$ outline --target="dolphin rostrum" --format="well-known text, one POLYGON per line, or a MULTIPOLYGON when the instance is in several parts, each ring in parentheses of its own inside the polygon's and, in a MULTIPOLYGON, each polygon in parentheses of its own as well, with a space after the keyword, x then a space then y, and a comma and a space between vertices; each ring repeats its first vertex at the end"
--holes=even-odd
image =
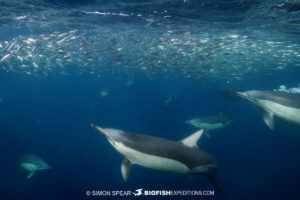
POLYGON ((274 122, 274 116, 275 116, 284 121, 292 123, 296 125, 300 125, 300 96, 293 94, 275 91, 260 91, 254 90, 243 92, 234 91, 230 90, 229 93, 233 94, 248 100, 258 106, 262 109, 264 122, 268 125, 267 126, 273 130, 275 129, 274 122))
POLYGON ((197 143, 203 133, 203 129, 199 130, 188 137, 178 142, 156 137, 140 134, 125 132, 121 130, 106 128, 102 128, 93 124, 90 125, 103 135, 118 152, 124 156, 121 166, 121 173, 124 181, 127 182, 131 169, 131 165, 134 164, 140 165, 148 168, 167 171, 171 172, 191 174, 197 174, 206 175, 214 184, 213 177, 217 170, 216 160, 212 156, 198 148, 197 143))
POLYGON ((24 155, 20 164, 21 166, 22 167, 27 170, 31 172, 29 174, 26 178, 26 179, 30 179, 37 171, 42 170, 52 169, 53 168, 46 163, 40 158, 34 155, 24 155))

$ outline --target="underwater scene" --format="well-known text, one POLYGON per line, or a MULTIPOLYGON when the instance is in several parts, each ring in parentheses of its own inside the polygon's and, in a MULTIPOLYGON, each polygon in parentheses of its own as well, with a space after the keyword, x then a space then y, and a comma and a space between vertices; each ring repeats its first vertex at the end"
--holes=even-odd
POLYGON ((87 199, 217 199, 243 200, 263 199, 282 200, 300 200, 300 0, 294 0, 17 0, 0 0, 0 138, 1 160, 0 199, 24 200, 87 199))

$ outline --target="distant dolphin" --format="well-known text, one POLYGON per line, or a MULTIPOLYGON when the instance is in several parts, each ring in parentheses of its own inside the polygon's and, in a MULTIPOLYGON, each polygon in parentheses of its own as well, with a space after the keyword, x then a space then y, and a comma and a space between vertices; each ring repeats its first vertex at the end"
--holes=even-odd
POLYGON ((132 78, 128 80, 125 85, 127 87, 132 87, 130 86, 134 85, 135 81, 134 78, 132 78))
POLYGON ((168 97, 164 102, 164 105, 168 106, 169 105, 174 103, 180 101, 180 94, 177 90, 177 92, 173 93, 170 95, 168 97))
POLYGON ((203 129, 198 131, 186 138, 178 142, 156 137, 140 134, 125 132, 121 130, 104 128, 91 124, 92 127, 106 137, 106 138, 117 151, 124 156, 121 166, 121 171, 123 179, 126 183, 128 179, 131 169, 131 165, 134 164, 140 165, 148 168, 173 172, 179 173, 196 174, 206 175, 215 184, 212 178, 215 174, 217 170, 216 160, 210 155, 204 152, 198 148, 197 143, 203 133, 203 129))
POLYGON ((99 93, 100 98, 103 98, 109 95, 109 93, 108 89, 102 89, 104 90, 100 90, 99 93))
POLYGON ((270 91, 258 91, 254 90, 243 92, 228 90, 230 91, 225 91, 225 93, 232 95, 236 95, 243 98, 248 100, 261 108, 263 112, 263 117, 264 121, 270 129, 275 130, 274 121, 274 116, 275 116, 282 120, 298 125, 300 125, 300 96, 292 94, 282 92, 270 91))
POLYGON ((170 107, 174 104, 180 102, 181 99, 180 92, 176 91, 178 92, 175 92, 169 95, 168 97, 161 105, 157 106, 157 108, 163 111, 168 112, 170 111, 170 107))
POLYGON ((21 166, 22 167, 27 170, 31 172, 29 174, 26 178, 26 179, 30 179, 37 171, 42 170, 52 169, 53 168, 46 163, 40 158, 34 155, 24 155, 20 164, 21 166))
POLYGON ((195 126, 195 127, 205 129, 207 136, 210 137, 209 135, 209 131, 216 129, 222 128, 232 124, 232 120, 227 117, 223 112, 221 112, 216 115, 201 117, 195 118, 184 122, 186 123, 195 126))

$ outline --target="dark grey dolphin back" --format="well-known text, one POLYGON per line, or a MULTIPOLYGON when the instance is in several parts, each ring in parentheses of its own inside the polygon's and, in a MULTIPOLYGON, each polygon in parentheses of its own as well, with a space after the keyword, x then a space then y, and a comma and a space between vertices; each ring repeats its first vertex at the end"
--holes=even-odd
POLYGON ((129 147, 141 152, 152 155, 172 159, 178 161, 186 165, 190 170, 200 165, 204 165, 215 164, 215 160, 212 156, 196 147, 190 147, 186 146, 181 143, 161 138, 146 135, 124 132, 123 136, 120 140, 123 144, 129 147))
POLYGON ((258 99, 267 100, 279 103, 280 104, 291 107, 298 108, 300 109, 300 97, 299 95, 291 94, 283 92, 267 91, 249 91, 245 93, 247 93, 251 96, 258 99))

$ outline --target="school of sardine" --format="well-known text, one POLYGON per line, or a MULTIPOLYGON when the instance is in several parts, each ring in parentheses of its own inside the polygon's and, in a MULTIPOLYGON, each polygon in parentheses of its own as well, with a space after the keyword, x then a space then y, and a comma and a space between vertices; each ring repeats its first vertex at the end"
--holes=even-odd
MULTIPOLYGON (((258 73, 270 73, 290 67, 300 67, 300 45, 296 37, 279 36, 281 30, 268 29, 268 26, 278 26, 285 27, 287 23, 264 23, 265 28, 256 28, 253 24, 257 22, 250 17, 245 18, 244 21, 249 21, 248 26, 243 29, 231 28, 240 24, 225 22, 231 19, 224 18, 224 23, 219 19, 212 23, 207 22, 201 23, 201 13, 198 20, 187 19, 186 23, 177 21, 171 13, 175 10, 171 1, 148 1, 141 3, 126 3, 122 1, 115 1, 105 4, 100 7, 82 5, 79 11, 76 6, 68 9, 65 4, 41 4, 34 1, 21 1, 17 7, 15 2, 4 0, 3 13, 0 17, 0 27, 4 34, 7 28, 15 30, 24 29, 22 35, 16 34, 11 34, 11 38, 0 37, 0 70, 10 73, 25 73, 29 75, 42 75, 52 77, 59 73, 67 76, 70 72, 88 73, 100 76, 103 72, 135 74, 137 72, 150 76, 158 75, 165 77, 176 75, 185 78, 223 78, 239 80, 253 76, 258 73), (144 10, 150 6, 147 4, 161 4, 164 9, 141 15, 138 10, 144 10), (17 12, 11 12, 12 8, 17 12), (33 31, 38 27, 39 31, 33 31), (9 27, 12 23, 14 28, 9 27), (63 28, 59 28, 63 23, 63 28)), ((258 4, 235 1, 232 5, 248 5, 247 12, 240 12, 245 15, 267 20, 271 17, 277 16, 280 21, 282 16, 293 16, 293 27, 297 27, 298 12, 296 4, 268 4, 268 0, 258 4)), ((178 1, 177 12, 181 4, 185 6, 196 6, 200 10, 202 5, 206 11, 210 6, 216 10, 210 1, 205 1, 201 4, 193 1, 178 1)), ((176 12, 181 18, 184 13, 176 12)))
POLYGON ((186 78, 207 76, 210 77, 216 77, 219 75, 233 77, 237 79, 242 79, 244 75, 249 75, 259 71, 278 70, 283 69, 291 64, 295 64, 300 58, 300 45, 288 41, 254 40, 249 36, 245 35, 228 34, 218 35, 193 34, 188 32, 179 34, 168 32, 149 37, 140 32, 114 32, 111 30, 103 30, 93 34, 76 30, 72 30, 64 33, 57 32, 26 36, 19 36, 9 41, 0 41, 0 62, 1 68, 7 72, 19 73, 22 72, 32 75, 38 75, 42 74, 48 76, 57 71, 63 74, 67 74, 70 67, 75 68, 78 72, 82 73, 86 72, 94 74, 100 74, 104 71, 133 73, 137 71, 143 72, 147 75, 161 75, 166 76, 173 74, 186 78), (270 66, 269 63, 273 63, 277 59, 277 65, 270 66))

